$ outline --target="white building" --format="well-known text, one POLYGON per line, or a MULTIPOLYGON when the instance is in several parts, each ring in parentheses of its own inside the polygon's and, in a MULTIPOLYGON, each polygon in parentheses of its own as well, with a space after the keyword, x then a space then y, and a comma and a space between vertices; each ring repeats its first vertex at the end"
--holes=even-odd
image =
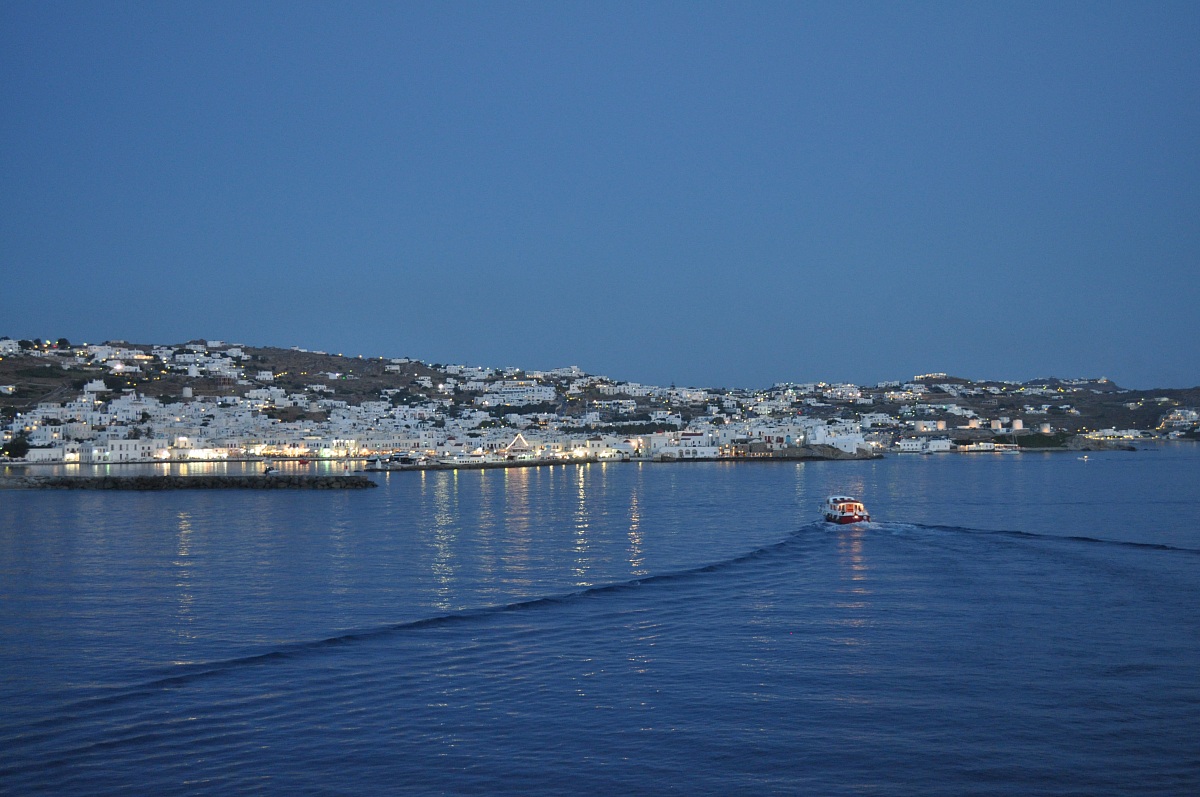
POLYGON ((947 438, 905 438, 896 442, 897 449, 902 453, 933 453, 948 452, 953 450, 953 443, 947 438))
POLYGON ((861 448, 869 448, 858 424, 848 422, 827 424, 816 422, 808 428, 807 445, 825 445, 834 447, 851 455, 861 448))

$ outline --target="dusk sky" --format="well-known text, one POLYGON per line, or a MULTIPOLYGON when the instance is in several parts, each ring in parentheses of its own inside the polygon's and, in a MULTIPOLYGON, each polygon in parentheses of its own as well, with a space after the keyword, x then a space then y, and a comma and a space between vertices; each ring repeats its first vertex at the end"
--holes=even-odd
POLYGON ((0 6, 0 335, 164 343, 200 338, 480 365, 564 366, 652 384, 763 387, 779 381, 880 381, 936 370, 973 378, 1105 376, 1132 388, 1200 385, 1200 3, 1179 3, 224 3, 7 2, 0 6))

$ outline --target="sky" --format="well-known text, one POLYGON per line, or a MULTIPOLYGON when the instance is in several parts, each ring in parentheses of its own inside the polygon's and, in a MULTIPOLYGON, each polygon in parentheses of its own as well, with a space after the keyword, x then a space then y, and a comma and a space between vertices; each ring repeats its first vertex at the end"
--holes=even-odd
POLYGON ((1195 386, 1200 376, 1200 3, 562 2, 392 2, 7 2, 0 13, 0 335, 171 344, 201 338, 440 362, 542 369, 571 365, 626 381, 714 387, 762 387, 784 381, 874 382, 936 371, 977 379, 1102 376, 1133 388, 1195 386))

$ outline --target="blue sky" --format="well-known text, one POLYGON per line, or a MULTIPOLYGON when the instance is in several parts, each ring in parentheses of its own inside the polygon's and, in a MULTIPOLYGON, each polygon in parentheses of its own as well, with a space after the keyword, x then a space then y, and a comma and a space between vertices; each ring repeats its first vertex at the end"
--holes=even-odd
POLYGON ((569 364, 614 377, 656 383, 757 387, 780 381, 876 381, 936 370, 976 378, 1104 375, 1132 388, 1200 385, 1200 6, 1194 3, 50 3, 0 4, 0 268, 5 299, 0 334, 172 343, 197 337, 449 362, 546 368, 569 364))

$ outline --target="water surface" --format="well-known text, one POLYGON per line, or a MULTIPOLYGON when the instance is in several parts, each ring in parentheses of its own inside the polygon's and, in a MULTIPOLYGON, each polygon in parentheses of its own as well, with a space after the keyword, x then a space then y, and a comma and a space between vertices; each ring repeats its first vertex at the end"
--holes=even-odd
POLYGON ((1200 455, 1182 444, 1138 453, 982 455, 889 458, 875 462, 624 464, 387 474, 373 492, 4 492, 0 499, 0 786, 5 793, 270 793, 1085 794, 1192 794, 1200 778, 1200 455), (814 522, 821 499, 833 491, 860 495, 879 522, 835 528, 814 522))

